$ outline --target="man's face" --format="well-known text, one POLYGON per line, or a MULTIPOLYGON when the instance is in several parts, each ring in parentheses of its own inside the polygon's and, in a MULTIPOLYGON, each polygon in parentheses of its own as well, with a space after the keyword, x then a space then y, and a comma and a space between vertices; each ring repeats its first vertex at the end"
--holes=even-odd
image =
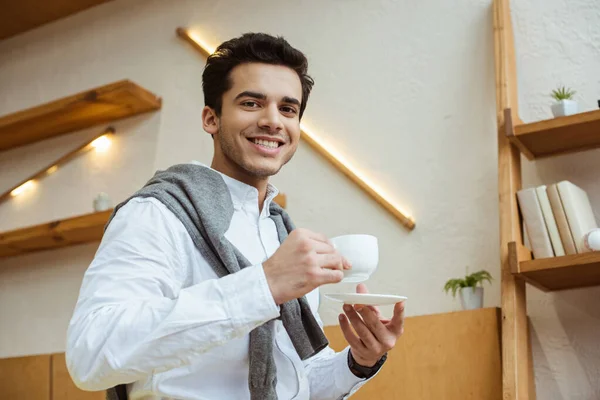
POLYGON ((250 184, 259 180, 263 180, 277 173, 293 156, 297 148, 300 136, 299 114, 302 97, 302 89, 300 80, 296 72, 287 67, 256 63, 249 63, 236 66, 229 75, 233 85, 223 96, 221 116, 217 120, 216 132, 214 136, 215 144, 215 153, 213 163, 222 168, 233 177, 250 184))

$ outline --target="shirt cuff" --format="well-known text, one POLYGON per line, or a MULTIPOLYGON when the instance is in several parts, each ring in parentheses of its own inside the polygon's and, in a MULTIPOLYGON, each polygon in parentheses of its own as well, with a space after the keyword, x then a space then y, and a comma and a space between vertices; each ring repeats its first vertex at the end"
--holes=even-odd
POLYGON ((236 273, 223 278, 234 278, 234 282, 226 286, 224 294, 224 298, 230 313, 233 317, 234 326, 239 329, 253 329, 267 322, 280 316, 280 309, 275 302, 269 287, 262 264, 247 267, 236 273))
POLYGON ((368 379, 357 377, 350 371, 348 363, 348 354, 350 350, 350 347, 348 347, 340 352, 336 354, 334 364, 335 362, 336 379, 336 383, 338 383, 338 387, 344 387, 351 388, 349 394, 351 394, 360 388, 368 379))

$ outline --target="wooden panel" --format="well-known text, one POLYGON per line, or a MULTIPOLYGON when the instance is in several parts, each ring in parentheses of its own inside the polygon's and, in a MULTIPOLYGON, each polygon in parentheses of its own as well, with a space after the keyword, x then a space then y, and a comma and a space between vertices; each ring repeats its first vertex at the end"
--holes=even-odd
POLYGON ((522 144, 528 151, 523 153, 530 159, 546 157, 591 149, 600 147, 600 110, 593 111, 526 124, 516 125, 514 128, 514 138, 522 144))
POLYGON ((18 1, 4 1, 0 2, 0 7, 2 11, 0 14, 0 40, 26 31, 37 27, 49 22, 60 19, 91 7, 107 2, 112 0, 54 0, 50 1, 28 0, 20 0, 18 1))
POLYGON ((51 387, 50 377, 51 359, 49 355, 32 356, 0 359, 0 399, 47 400, 51 399, 50 395, 51 387))
POLYGON ((553 291, 593 286, 600 285, 600 252, 585 253, 558 257, 546 258, 520 262, 518 274, 526 278, 528 282, 532 281, 537 286, 548 291, 553 291))
POLYGON ((6 150, 93 126, 99 124, 148 112, 161 108, 161 99, 131 81, 123 80, 54 101, 29 109, 5 116, 0 118, 0 151, 6 150))
POLYGON ((76 387, 69 374, 66 364, 64 353, 52 354, 52 400, 105 400, 105 391, 90 392, 81 390, 76 387))
POLYGON ((107 222, 112 210, 108 210, 102 212, 94 213, 17 230, 4 233, 0 233, 0 258, 3 257, 67 246, 94 241, 98 241, 102 238, 104 226, 107 222))
MULTIPOLYGON (((487 308, 478 310, 412 317, 407 318, 405 324, 405 332, 395 347, 389 354, 385 365, 377 376, 357 392, 352 398, 358 400, 384 399, 389 400, 424 399, 449 400, 502 400, 502 390, 499 310, 495 308, 487 308)), ((328 326, 324 329, 333 349, 338 351, 348 346, 338 326, 328 326)))

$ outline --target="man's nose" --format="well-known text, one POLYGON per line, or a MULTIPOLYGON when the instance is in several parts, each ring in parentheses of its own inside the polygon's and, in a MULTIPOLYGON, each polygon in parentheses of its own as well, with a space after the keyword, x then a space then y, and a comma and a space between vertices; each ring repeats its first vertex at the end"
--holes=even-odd
POLYGON ((259 121, 259 127, 272 133, 278 132, 283 129, 283 124, 281 120, 281 116, 278 108, 276 104, 271 106, 267 107, 263 110, 261 117, 259 121))

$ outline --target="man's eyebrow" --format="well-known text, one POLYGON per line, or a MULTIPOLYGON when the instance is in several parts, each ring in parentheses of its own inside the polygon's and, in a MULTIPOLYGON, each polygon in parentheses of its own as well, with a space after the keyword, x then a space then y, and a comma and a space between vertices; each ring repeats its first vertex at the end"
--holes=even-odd
MULTIPOLYGON (((240 93, 235 97, 235 100, 237 100, 244 97, 249 97, 264 100, 268 97, 263 93, 251 91, 244 91, 240 93)), ((299 106, 301 105, 300 101, 297 99, 293 97, 287 96, 282 97, 282 102, 289 104, 293 104, 299 106)))
POLYGON ((268 97, 265 94, 257 92, 249 91, 245 91, 240 93, 235 97, 235 100, 238 100, 239 98, 246 97, 250 97, 258 99, 264 100, 268 97))
POLYGON ((295 98, 287 96, 284 96, 282 100, 284 103, 293 104, 299 106, 301 105, 299 100, 295 98))

